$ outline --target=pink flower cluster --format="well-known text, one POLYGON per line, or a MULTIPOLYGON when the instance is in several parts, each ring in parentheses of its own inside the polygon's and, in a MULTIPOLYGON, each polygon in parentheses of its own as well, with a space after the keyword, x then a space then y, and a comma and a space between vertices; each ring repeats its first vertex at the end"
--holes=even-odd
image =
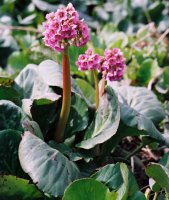
POLYGON ((122 77, 124 73, 125 66, 125 61, 126 61, 124 57, 123 58, 123 53, 117 48, 111 49, 113 50, 106 49, 104 53, 104 60, 102 64, 101 71, 103 75, 103 76, 106 80, 115 81, 121 80, 122 77))
POLYGON ((79 16, 77 11, 76 11, 71 3, 69 3, 66 8, 61 8, 54 12, 47 14, 46 17, 47 21, 43 23, 43 26, 45 30, 43 34, 44 35, 44 39, 45 45, 57 51, 63 51, 67 46, 74 45, 78 47, 84 45, 90 40, 89 31, 88 25, 84 23, 84 21, 79 19, 79 16))
POLYGON ((99 70, 100 66, 100 63, 102 59, 102 57, 97 54, 93 54, 95 53, 92 51, 93 50, 89 48, 85 53, 85 54, 80 55, 76 63, 76 64, 79 68, 80 71, 93 70, 99 70))
POLYGON ((117 81, 121 79, 124 73, 125 66, 125 58, 123 57, 123 53, 117 48, 115 48, 111 50, 106 49, 104 53, 104 57, 101 56, 97 54, 93 54, 95 53, 89 48, 85 53, 85 54, 80 55, 76 63, 76 64, 81 71, 89 70, 97 70, 102 73, 104 79, 112 81, 117 81))

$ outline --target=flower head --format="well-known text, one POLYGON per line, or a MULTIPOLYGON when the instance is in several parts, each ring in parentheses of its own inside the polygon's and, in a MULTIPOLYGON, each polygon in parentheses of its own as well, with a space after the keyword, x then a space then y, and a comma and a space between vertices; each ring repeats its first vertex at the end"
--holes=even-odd
POLYGON ((98 70, 103 76, 106 80, 113 81, 117 81, 121 79, 124 73, 125 66, 125 58, 123 57, 123 53, 117 48, 113 48, 112 50, 106 49, 104 53, 104 56, 100 56, 99 54, 95 54, 91 48, 89 48, 85 53, 85 54, 80 55, 76 63, 76 64, 81 71, 90 70, 98 70))
POLYGON ((101 63, 102 57, 97 54, 94 53, 90 47, 85 53, 85 54, 80 55, 76 63, 76 64, 78 67, 80 71, 91 70, 99 70, 101 63))
POLYGON ((111 50, 106 49, 104 53, 104 61, 102 63, 101 69, 100 71, 102 72, 103 76, 106 80, 112 81, 116 81, 121 80, 122 77, 124 73, 125 66, 125 58, 123 57, 123 53, 117 48, 115 48, 111 50))
POLYGON ((59 51, 63 51, 66 47, 71 45, 75 45, 78 47, 84 45, 90 40, 89 31, 88 25, 84 23, 84 21, 79 19, 79 16, 77 11, 76 11, 71 3, 69 3, 66 8, 61 8, 56 11, 57 12, 52 12, 46 15, 46 17, 47 21, 43 23, 43 26, 45 30, 43 34, 44 35, 44 39, 45 45, 55 50, 59 51))

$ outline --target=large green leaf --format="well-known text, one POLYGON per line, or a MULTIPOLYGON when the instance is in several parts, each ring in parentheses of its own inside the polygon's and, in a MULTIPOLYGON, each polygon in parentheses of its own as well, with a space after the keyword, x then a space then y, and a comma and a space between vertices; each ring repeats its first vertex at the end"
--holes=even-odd
POLYGON ((91 104, 94 104, 95 102, 95 89, 86 81, 82 79, 76 79, 76 82, 82 91, 85 97, 89 100, 91 104))
MULTIPOLYGON (((41 62, 38 67, 38 72, 39 74, 43 79, 47 85, 52 86, 56 86, 60 88, 64 87, 63 86, 62 75, 62 66, 55 62, 51 60, 46 60, 42 62, 41 62)), ((72 88, 72 92, 78 93, 81 91, 79 91, 75 82, 74 79, 71 79, 72 88)))
POLYGON ((8 61, 8 65, 14 69, 14 70, 18 72, 24 68, 29 62, 29 55, 27 51, 23 52, 19 51, 15 51, 9 56, 8 61))
POLYGON ((147 85, 151 79, 153 79, 159 72, 159 68, 160 70, 157 60, 148 58, 149 59, 146 59, 142 62, 140 67, 137 73, 137 80, 139 83, 139 85, 147 85))
POLYGON ((89 178, 85 179, 81 179, 74 182, 67 188, 64 194, 63 199, 64 200, 101 200, 116 200, 117 198, 117 194, 109 191, 109 190, 106 186, 99 182, 93 179, 89 178))
POLYGON ((88 108, 86 103, 78 94, 74 94, 72 98, 71 99, 71 107, 69 117, 66 128, 65 132, 67 137, 69 137, 76 133, 80 131, 82 131, 87 127, 89 118, 88 113, 88 108))
POLYGON ((44 140, 44 138, 41 130, 39 126, 35 121, 31 121, 27 119, 28 120, 24 120, 22 126, 23 124, 24 131, 28 131, 32 133, 37 136, 43 140, 44 140))
POLYGON ((56 142, 52 140, 48 143, 52 148, 56 149, 65 155, 72 161, 78 161, 83 159, 87 162, 88 162, 92 159, 94 158, 88 153, 86 152, 79 152, 75 151, 71 148, 65 144, 63 143, 56 143, 56 142))
POLYGON ((109 164, 102 168, 91 177, 94 178, 99 181, 103 182, 105 184, 111 189, 117 191, 118 195, 119 194, 117 199, 122 200, 126 199, 127 197, 132 195, 139 190, 137 183, 132 173, 131 172, 124 163, 119 163, 115 164, 109 164))
POLYGON ((29 132, 25 132, 19 147, 19 157, 21 165, 24 171, 29 174, 33 181, 37 186, 39 189, 56 197, 62 195, 65 189, 68 185, 71 182, 79 176, 79 171, 75 164, 67 159, 63 154, 47 145, 47 144, 37 137, 29 132))
POLYGON ((157 163, 153 163, 149 165, 146 169, 146 174, 150 177, 154 179, 157 183, 159 185, 169 193, 169 170, 168 168, 161 165, 157 163))
POLYGON ((51 60, 46 60, 42 62, 41 62, 38 67, 38 71, 40 76, 42 77, 46 84, 50 85, 51 86, 56 86, 62 88, 62 69, 61 65, 60 65, 57 63, 51 60))
POLYGON ((160 93, 165 94, 168 92, 169 88, 169 66, 168 66, 164 68, 163 71, 162 75, 160 76, 158 81, 156 85, 155 86, 156 90, 160 93))
POLYGON ((56 100, 53 101, 49 99, 34 99, 34 100, 31 107, 30 112, 31 110, 31 115, 34 121, 36 121, 39 125, 41 129, 44 134, 45 136, 51 127, 51 125, 55 120, 57 115, 58 105, 57 107, 58 100, 54 99, 56 100))
MULTIPOLYGON (((53 95, 54 93, 53 89, 49 86, 55 86, 59 88, 62 88, 62 67, 58 64, 55 62, 51 60, 45 60, 38 65, 30 64, 25 67, 16 78, 15 81, 16 82, 15 86, 16 90, 20 92, 22 98, 25 99, 34 99, 47 98, 51 99, 49 96, 53 95)), ((71 79, 72 83, 72 92, 80 94, 83 98, 83 95, 80 89, 77 85, 74 79, 71 79)))
POLYGON ((6 199, 15 200, 30 200, 38 199, 42 197, 43 197, 42 193, 38 191, 38 190, 35 185, 29 184, 29 181, 24 179, 19 178, 15 176, 9 175, 1 175, 0 178, 0 196, 1 200, 8 200, 6 199))
MULTIPOLYGON (((18 92, 19 90, 22 97, 22 98, 26 99, 33 98, 33 99, 45 94, 46 93, 52 93, 53 91, 42 78, 39 74, 38 70, 38 66, 33 64, 29 64, 24 68, 16 78, 15 81, 17 85, 16 84, 16 89, 18 89, 18 92)), ((46 75, 47 77, 47 74, 46 75)))
POLYGON ((0 86, 0 100, 7 100, 16 101, 16 102, 20 99, 20 95, 18 93, 14 88, 10 87, 0 86))
POLYGON ((13 103, 11 101, 5 100, 0 100, 0 130, 9 129, 11 129, 21 131, 23 130, 22 125, 23 120, 26 118, 26 117, 21 108, 17 106, 13 103))
POLYGON ((135 193, 127 200, 146 200, 146 198, 144 194, 141 192, 139 191, 135 193))
POLYGON ((99 106, 94 119, 93 121, 86 132, 85 136, 83 141, 76 146, 82 148, 86 149, 90 149, 94 147, 95 145, 100 144, 106 141, 112 137, 116 132, 118 128, 119 124, 120 116, 120 111, 117 97, 112 88, 108 87, 107 87, 104 94, 100 99, 99 106))
POLYGON ((154 93, 150 91, 146 88, 142 87, 124 86, 120 86, 122 87, 116 87, 114 88, 118 94, 119 100, 122 105, 121 106, 122 121, 126 122, 128 121, 124 118, 127 118, 127 114, 134 113, 132 112, 139 113, 135 116, 137 117, 137 115, 142 115, 153 121, 154 123, 158 123, 162 121, 163 118, 164 120, 165 115, 164 110, 162 107, 161 103, 157 98, 154 93), (127 109, 126 110, 122 108, 124 107, 127 109))
POLYGON ((18 153, 18 149, 21 138, 21 132, 8 129, 6 130, 0 131, 0 172, 3 173, 7 174, 20 175, 22 170, 21 169, 19 162, 18 153))
MULTIPOLYGON (((161 104, 153 93, 147 89, 143 87, 123 86, 118 87, 112 85, 115 90, 116 90, 120 104, 120 115, 121 119, 117 134, 116 134, 108 141, 104 144, 102 148, 103 154, 106 154, 112 150, 118 143, 121 139, 127 136, 131 136, 148 135, 156 140, 161 142, 164 143, 169 146, 169 140, 162 135, 157 129, 154 124, 160 122, 164 117, 164 111, 162 108, 161 104)), ((111 85, 111 83, 108 84, 111 85)))
MULTIPOLYGON (((151 188, 154 192, 159 192, 161 188, 159 184, 154 179, 150 178, 149 180, 149 184, 151 188)), ((169 153, 167 153, 160 159, 159 164, 169 169, 169 153)))
MULTIPOLYGON (((156 128, 154 124, 158 123, 164 118, 165 114, 160 102, 158 101, 156 96, 150 91, 147 89, 143 87, 122 86, 115 89, 117 90, 119 99, 121 111, 121 119, 124 124, 130 128, 137 129, 135 135, 141 134, 145 134, 149 135, 153 138, 163 142, 166 142, 168 145, 168 142, 156 128)), ((123 134, 125 135, 129 134, 130 136, 129 130, 123 128, 124 132, 123 134)), ((134 135, 134 131, 135 130, 131 131, 131 135, 134 135)))

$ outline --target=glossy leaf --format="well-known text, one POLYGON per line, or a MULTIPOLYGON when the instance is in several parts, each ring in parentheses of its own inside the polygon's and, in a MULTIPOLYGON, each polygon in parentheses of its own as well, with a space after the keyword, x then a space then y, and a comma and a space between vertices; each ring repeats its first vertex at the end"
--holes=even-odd
POLYGON ((95 145, 100 144, 106 141, 112 137, 116 132, 119 125, 120 115, 120 113, 118 101, 117 97, 112 88, 108 87, 107 87, 104 94, 100 99, 98 110, 96 112, 95 117, 93 121, 87 130, 85 134, 84 140, 76 146, 78 147, 86 149, 90 149, 94 147, 95 145))
POLYGON ((5 100, 18 101, 20 99, 20 95, 19 94, 14 88, 10 87, 0 86, 0 100, 5 100))
POLYGON ((88 115, 88 108, 86 103, 78 94, 74 94, 71 100, 71 107, 69 117, 66 128, 65 132, 67 137, 69 137, 76 133, 80 131, 83 131, 88 125, 89 116, 88 115))
POLYGON ((139 83, 139 85, 147 85, 151 79, 153 79, 159 72, 159 66, 157 60, 153 59, 148 58, 150 59, 145 59, 142 63, 140 67, 138 72, 137 73, 137 79, 139 83))
POLYGON ((153 138, 162 142, 164 142, 168 145, 169 145, 169 141, 163 137, 163 136, 156 128, 154 124, 155 123, 159 123, 164 117, 165 116, 164 111, 160 103, 152 92, 143 87, 122 86, 120 87, 116 87, 116 91, 117 91, 120 103, 121 113, 121 120, 119 132, 123 132, 123 137, 129 135, 148 135, 153 138))
POLYGON ((67 188, 64 194, 63 199, 64 200, 99 200, 116 200, 117 198, 117 194, 109 191, 109 190, 106 186, 99 182, 93 179, 89 178, 87 179, 81 179, 74 182, 67 188))
POLYGON ((15 104, 10 101, 4 100, 0 100, 0 130, 11 129, 21 131, 23 130, 22 125, 23 120, 26 118, 25 114, 23 112, 20 107, 16 106, 15 104))
POLYGON ((8 129, 6 130, 0 131, 0 171, 1 173, 17 175, 21 175, 22 171, 19 162, 18 153, 18 149, 21 138, 21 134, 22 132, 8 129))
POLYGON ((1 200, 8 200, 6 199, 15 200, 33 200, 38 199, 43 197, 42 193, 39 191, 38 190, 35 185, 29 184, 29 181, 24 179, 19 178, 15 176, 9 175, 0 175, 0 194, 1 200))
POLYGON ((86 81, 82 79, 76 79, 76 82, 78 86, 79 86, 83 93, 85 97, 89 100, 91 104, 94 104, 95 102, 95 89, 86 81))
MULTIPOLYGON (((150 178, 149 181, 150 188, 155 192, 159 192, 161 188, 159 184, 158 185, 158 181, 157 183, 153 178, 150 178)), ((169 153, 167 153, 160 159, 159 164, 169 169, 169 153)))
POLYGON ((58 99, 54 101, 47 99, 34 99, 30 110, 31 112, 32 119, 38 123, 41 129, 44 134, 45 136, 51 127, 51 125, 55 120, 57 115, 58 105, 58 99))
POLYGON ((88 162, 92 159, 93 159, 91 155, 89 153, 85 152, 81 152, 73 151, 74 150, 65 144, 63 143, 56 143, 56 142, 52 140, 48 143, 52 148, 56 149, 65 155, 72 161, 78 161, 83 159, 87 162, 88 162))
POLYGON ((33 99, 39 97, 37 96, 43 95, 46 93, 51 93, 53 92, 51 88, 47 85, 39 74, 39 73, 37 70, 37 65, 31 64, 29 64, 24 68, 16 78, 15 81, 17 85, 16 84, 16 88, 20 93, 22 97, 22 98, 26 99, 33 98, 33 99))
POLYGON ((138 185, 132 173, 131 172, 124 163, 116 163, 115 165, 113 164, 109 164, 100 169, 100 170, 93 175, 92 174, 92 178, 94 178, 99 181, 103 182, 105 184, 111 189, 115 191, 119 194, 117 199, 125 199, 129 196, 127 195, 132 195, 139 190, 138 185))
POLYGON ((21 165, 24 171, 29 174, 33 181, 37 186, 39 189, 46 193, 48 193, 55 197, 60 196, 62 195, 65 189, 68 185, 71 182, 79 176, 79 171, 75 164, 67 159, 63 154, 47 145, 47 144, 37 137, 29 132, 25 132, 19 147, 19 157, 21 165))
POLYGON ((150 177, 154 179, 158 184, 159 185, 164 189, 166 189, 167 192, 169 192, 169 169, 157 163, 153 163, 149 165, 146 169, 146 174, 150 177))
POLYGON ((146 198, 144 194, 141 192, 139 191, 135 193, 127 200, 146 200, 146 198))

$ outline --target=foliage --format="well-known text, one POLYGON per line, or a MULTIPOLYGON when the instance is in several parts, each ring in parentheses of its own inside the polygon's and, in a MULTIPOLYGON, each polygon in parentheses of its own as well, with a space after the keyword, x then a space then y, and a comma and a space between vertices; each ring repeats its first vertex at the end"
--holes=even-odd
POLYGON ((106 1, 101 0, 83 1, 71 1, 78 10, 81 17, 85 18, 91 29, 91 41, 85 46, 77 49, 73 46, 69 48, 70 58, 72 93, 70 113, 66 127, 64 141, 60 143, 54 141, 54 135, 61 108, 62 93, 63 85, 62 81, 61 55, 44 46, 42 38, 42 23, 47 12, 55 11, 59 6, 66 5, 69 1, 41 0, 14 0, 10 1, 2 0, 0 4, 0 126, 0 199, 53 199, 74 200, 78 199, 125 200, 143 200, 148 199, 144 188, 148 183, 148 176, 151 195, 158 194, 159 199, 168 198, 169 188, 169 156, 167 152, 169 147, 169 51, 168 45, 169 41, 164 32, 169 27, 168 20, 168 11, 169 5, 167 1, 160 1, 146 0, 142 2, 126 0, 106 1), (100 105, 95 113, 95 96, 94 81, 91 71, 79 72, 75 63, 79 55, 84 53, 88 46, 102 56, 105 48, 120 48, 126 59, 126 69, 123 81, 108 83, 104 93, 100 98, 100 105))

